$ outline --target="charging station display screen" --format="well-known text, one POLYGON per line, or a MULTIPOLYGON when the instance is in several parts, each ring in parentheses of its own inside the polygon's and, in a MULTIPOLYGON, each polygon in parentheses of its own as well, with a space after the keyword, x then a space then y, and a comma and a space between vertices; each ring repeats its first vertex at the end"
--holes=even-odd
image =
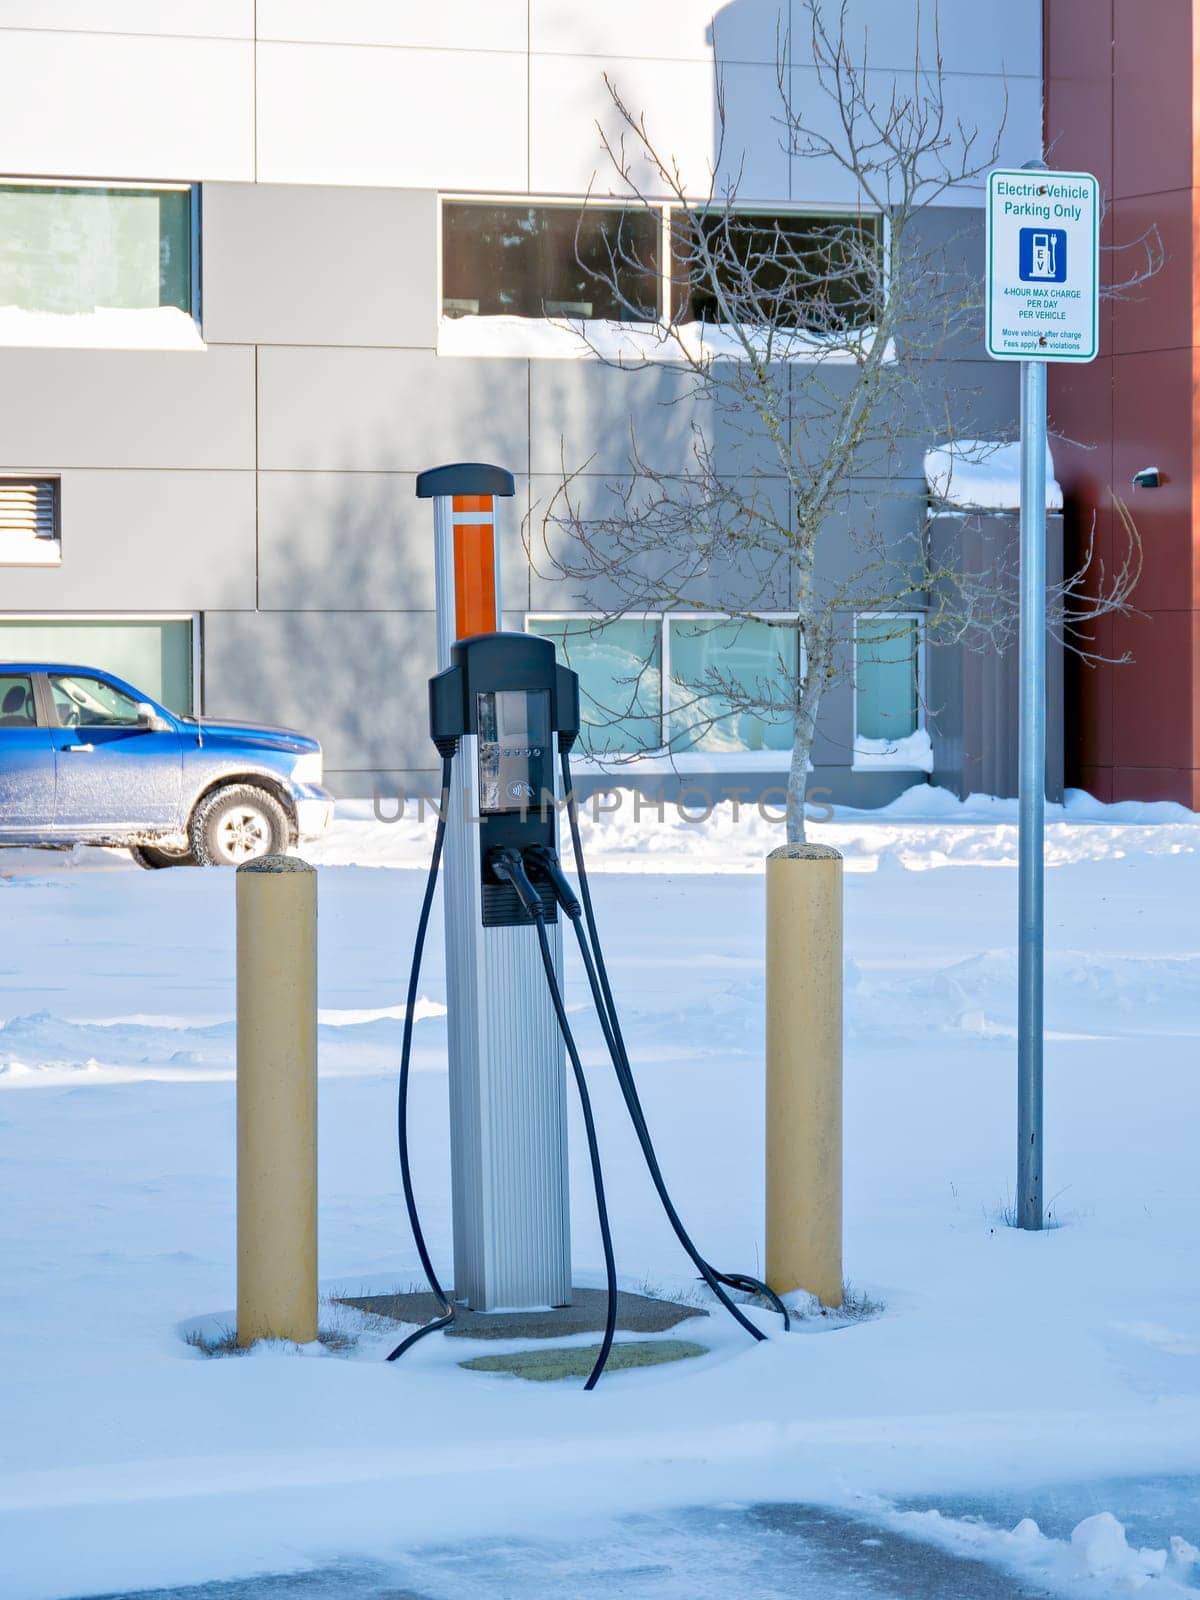
POLYGON ((500 690, 477 694, 478 760, 481 813, 490 814, 538 808, 546 785, 546 761, 551 739, 549 690, 500 690))

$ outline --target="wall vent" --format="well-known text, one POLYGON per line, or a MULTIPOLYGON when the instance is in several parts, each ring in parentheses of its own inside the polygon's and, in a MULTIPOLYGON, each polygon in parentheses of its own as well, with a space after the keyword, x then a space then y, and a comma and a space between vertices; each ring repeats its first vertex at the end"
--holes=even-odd
POLYGON ((23 542, 31 539, 53 541, 59 539, 59 480, 55 478, 30 478, 0 477, 0 542, 16 538, 23 542))

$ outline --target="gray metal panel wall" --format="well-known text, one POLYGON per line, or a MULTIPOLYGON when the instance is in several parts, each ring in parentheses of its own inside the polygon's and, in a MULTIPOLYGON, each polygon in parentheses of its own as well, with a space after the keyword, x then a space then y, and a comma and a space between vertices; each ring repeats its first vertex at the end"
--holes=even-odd
POLYGON ((66 467, 61 474, 61 516, 63 531, 63 566, 0 568, 0 603, 6 610, 198 611, 254 606, 255 478, 253 471, 75 470, 66 467))
MULTIPOLYGON (((204 610, 206 708, 302 725, 325 741, 332 783, 343 793, 370 794, 378 777, 408 783, 434 769, 425 724, 423 681, 433 669, 431 516, 412 495, 412 474, 447 459, 493 459, 516 472, 518 499, 504 507, 503 580, 509 624, 521 627, 524 608, 573 610, 589 603, 554 575, 539 542, 542 509, 559 469, 584 469, 583 490, 594 499, 629 472, 630 419, 647 458, 670 471, 687 467, 692 422, 708 427, 725 471, 769 465, 690 400, 676 405, 682 380, 668 368, 624 374, 593 361, 449 358, 435 354, 438 244, 433 190, 209 183, 202 198, 204 351, 0 349, 0 464, 6 470, 63 473, 63 566, 55 569, 0 569, 0 607, 35 610, 204 610)), ((928 371, 930 398, 954 390, 958 433, 1012 430, 1016 376, 966 343, 928 371)), ((864 513, 880 517, 889 541, 910 536, 922 510, 921 435, 905 446, 899 482, 859 479, 864 513)), ((828 696, 815 761, 820 773, 838 773, 838 792, 876 793, 915 776, 850 773, 851 699, 843 685, 828 696)), ((971 217, 958 209, 924 218, 931 242, 946 241, 976 266, 982 244, 971 217)), ((835 535, 824 559, 833 573, 843 546, 835 535)), ((734 577, 717 573, 710 588, 715 601, 734 577)))
POLYGON ((433 351, 265 346, 259 351, 259 466, 265 469, 417 472, 444 461, 481 460, 519 468, 526 464, 528 361, 439 358, 433 351))
MULTIPOLYGON (((930 648, 927 683, 928 721, 934 753, 934 780, 963 797, 974 792, 1012 798, 1018 791, 1018 742, 1019 720, 1018 661, 1015 633, 1003 648, 980 636, 930 648)), ((931 520, 931 540, 935 558, 959 559, 968 574, 992 578, 1015 616, 1018 533, 1017 516, 942 513, 931 520)), ((1064 790, 1064 667, 1062 642, 1051 633, 1047 638, 1046 679, 1047 735, 1046 798, 1061 802, 1064 790)), ((1050 588, 1061 581, 1063 572, 1063 528, 1061 515, 1047 515, 1047 575, 1050 588)))
MULTIPOLYGON (((255 405, 252 351, 228 348, 180 351, 7 348, 0 350, 0 451, 6 465, 45 469, 61 467, 253 470, 255 463, 255 405)), ((120 526, 104 530, 115 555, 120 547, 120 526)), ((64 588, 70 587, 70 572, 64 568, 64 588)))
MULTIPOLYGON (((266 471, 259 473, 259 602, 264 610, 433 610, 434 598, 431 503, 415 498, 415 473, 320 471, 266 471)), ((529 570, 521 538, 527 480, 522 479, 512 500, 500 500, 502 592, 506 604, 523 611, 528 598, 529 570)))
POLYGON ((234 343, 435 347, 437 299, 435 233, 437 198, 433 191, 380 190, 348 187, 212 183, 203 187, 203 304, 205 337, 209 342, 234 343))
POLYGON ((436 669, 432 612, 302 611, 210 611, 205 618, 204 700, 209 713, 241 716, 303 728, 322 740, 329 768, 360 777, 362 785, 346 792, 370 795, 375 771, 429 769, 436 759, 428 735, 425 683, 436 669))

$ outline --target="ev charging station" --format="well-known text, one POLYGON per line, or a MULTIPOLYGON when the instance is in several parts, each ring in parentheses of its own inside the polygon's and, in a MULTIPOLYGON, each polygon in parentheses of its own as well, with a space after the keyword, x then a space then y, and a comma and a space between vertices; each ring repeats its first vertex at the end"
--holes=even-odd
POLYGON ((607 1316, 603 1342, 586 1388, 594 1388, 611 1350, 616 1322, 616 1267, 608 1223, 601 1160, 586 1078, 562 995, 562 923, 574 930, 610 1059, 653 1184, 676 1237, 719 1302, 756 1341, 767 1337, 726 1294, 727 1287, 764 1298, 788 1322, 786 1307, 766 1285, 747 1275, 716 1272, 693 1244, 666 1190, 631 1069, 598 936, 573 801, 569 753, 579 733, 579 679, 558 661, 552 641, 502 629, 497 503, 514 495, 513 475, 498 466, 463 462, 420 473, 415 493, 433 501, 438 672, 429 685, 430 735, 441 757, 441 804, 431 864, 416 931, 401 1055, 397 1129, 404 1196, 417 1251, 442 1313, 403 1340, 388 1360, 455 1319, 454 1301, 475 1311, 548 1309, 571 1304, 571 1276, 565 1058, 569 1057, 582 1110, 606 1266, 607 1316), (413 1021, 425 936, 444 856, 454 1289, 443 1291, 424 1240, 413 1190, 408 1151, 408 1101, 413 1021), (578 896, 559 863, 557 829, 565 816, 573 846, 578 896))
MULTIPOLYGON (((538 816, 543 788, 555 789, 546 686, 537 700, 516 689, 490 689, 483 729, 474 713, 463 732, 447 803, 444 902, 455 1295, 473 1310, 569 1305, 571 1284, 564 1046, 541 969, 536 932, 520 909, 511 886, 484 880, 483 859, 500 835, 515 836, 504 820, 523 811, 538 816)), ((447 673, 456 640, 500 631, 501 591, 496 503, 514 495, 512 474, 495 466, 467 463, 431 469, 417 477, 416 496, 433 499, 438 668, 447 673)), ((561 933, 552 896, 546 912, 552 956, 561 979, 561 933)))

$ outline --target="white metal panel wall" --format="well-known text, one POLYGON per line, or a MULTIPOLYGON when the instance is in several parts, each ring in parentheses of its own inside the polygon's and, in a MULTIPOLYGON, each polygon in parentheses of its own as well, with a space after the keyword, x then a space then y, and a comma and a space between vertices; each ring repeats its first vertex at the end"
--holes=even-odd
MULTIPOLYGON (((790 162, 780 147, 774 77, 777 37, 791 38, 792 88, 814 109, 810 46, 801 0, 736 0, 718 7, 705 0, 616 0, 605 6, 563 5, 557 0, 450 0, 438 6, 403 0, 258 0, 256 46, 252 0, 115 0, 101 8, 81 0, 0 0, 6 91, 0 106, 1 169, 9 174, 241 180, 569 193, 614 183, 594 125, 618 126, 602 77, 608 70, 665 153, 679 161, 694 191, 703 192, 716 146, 713 39, 724 70, 729 126, 724 169, 745 168, 739 191, 745 199, 823 202, 850 199, 845 177, 834 165, 790 162)), ((1009 99, 1001 159, 1016 164, 1037 151, 1041 137, 1040 0, 956 0, 940 10, 949 109, 989 139, 1009 99)), ((892 0, 850 0, 851 38, 866 36, 881 81, 911 65, 915 7, 892 0)))
POLYGON ((322 42, 414 48, 484 51, 507 51, 524 48, 527 25, 527 0, 447 0, 431 5, 428 0, 257 0, 257 32, 261 41, 322 42))
POLYGON ((0 0, 0 27, 83 32, 170 35, 212 38, 252 38, 254 33, 254 0, 164 0, 83 0, 0 0))
POLYGON ((258 51, 258 176, 262 181, 378 185, 417 188, 525 189, 527 168, 526 59, 522 32, 513 51, 501 52, 259 42, 258 51))
POLYGON ((144 179, 253 179, 253 44, 251 40, 167 37, 163 35, 4 29, 0 33, 4 65, 4 92, 0 99, 0 163, 5 174, 144 179))

